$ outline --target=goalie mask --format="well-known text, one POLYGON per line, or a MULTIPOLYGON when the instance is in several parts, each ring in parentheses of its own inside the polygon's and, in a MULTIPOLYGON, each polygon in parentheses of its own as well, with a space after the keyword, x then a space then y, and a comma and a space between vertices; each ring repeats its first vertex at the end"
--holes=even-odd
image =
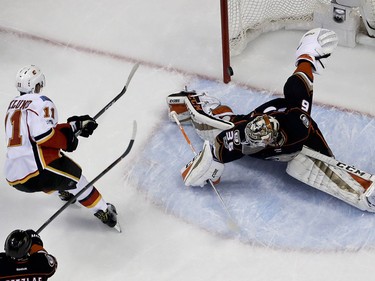
POLYGON ((258 146, 265 146, 274 142, 278 136, 279 128, 279 123, 274 117, 264 114, 255 118, 246 125, 245 132, 246 141, 251 144, 258 146))

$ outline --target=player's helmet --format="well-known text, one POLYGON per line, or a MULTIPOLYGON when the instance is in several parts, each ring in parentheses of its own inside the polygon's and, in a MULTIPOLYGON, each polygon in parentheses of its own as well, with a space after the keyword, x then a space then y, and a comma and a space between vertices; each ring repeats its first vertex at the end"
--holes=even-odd
POLYGON ((264 115, 258 116, 251 121, 246 125, 245 131, 245 135, 247 142, 254 144, 258 146, 264 146, 271 143, 275 141, 278 135, 279 129, 279 122, 273 117, 266 114, 262 114, 264 115))
POLYGON ((28 233, 22 230, 15 230, 9 234, 5 242, 4 248, 6 255, 12 258, 19 259, 27 256, 32 244, 31 238, 28 233))
POLYGON ((24 93, 35 93, 35 88, 38 83, 41 87, 44 87, 46 82, 45 81, 45 77, 44 75, 38 67, 34 65, 30 65, 30 66, 23 67, 23 68, 19 70, 16 76, 16 87, 19 92, 24 93))

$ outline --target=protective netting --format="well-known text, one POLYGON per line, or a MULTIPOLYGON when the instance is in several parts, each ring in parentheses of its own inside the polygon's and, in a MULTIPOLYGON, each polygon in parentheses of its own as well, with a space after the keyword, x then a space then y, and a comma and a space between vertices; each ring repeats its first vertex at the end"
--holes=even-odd
POLYGON ((248 42, 260 34, 268 31, 281 29, 289 26, 300 29, 309 29, 312 24, 314 11, 320 5, 329 5, 331 0, 228 0, 229 32, 231 55, 237 55, 243 50, 248 42))

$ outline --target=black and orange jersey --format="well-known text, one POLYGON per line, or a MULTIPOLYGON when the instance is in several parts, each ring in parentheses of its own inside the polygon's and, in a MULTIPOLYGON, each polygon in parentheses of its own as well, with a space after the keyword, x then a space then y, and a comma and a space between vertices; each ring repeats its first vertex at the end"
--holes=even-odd
POLYGON ((308 62, 303 62, 297 68, 293 75, 291 75, 284 86, 284 97, 274 99, 263 104, 247 115, 235 115, 230 120, 236 125, 228 130, 223 131, 216 137, 215 144, 215 155, 221 162, 226 163, 236 160, 246 155, 262 159, 268 160, 289 161, 306 146, 328 156, 332 157, 333 155, 321 132, 316 122, 310 117, 312 101, 312 76, 311 67, 308 62), (275 118, 279 123, 280 127, 277 139, 274 142, 263 147, 257 147, 251 146, 247 143, 245 135, 245 126, 256 117, 263 114, 266 114, 275 118))
POLYGON ((247 123, 259 115, 248 116, 241 120, 236 116, 237 120, 236 125, 231 129, 222 132, 216 137, 215 146, 215 155, 221 162, 225 163, 233 161, 238 159, 245 155, 249 155, 253 157, 269 160, 289 161, 299 152, 300 152, 305 145, 325 155, 332 156, 332 153, 317 125, 308 114, 298 108, 294 108, 283 111, 277 111, 269 112, 268 115, 272 116, 279 122, 280 126, 278 137, 275 142, 264 147, 256 148, 251 148, 246 145, 245 128, 247 123))
POLYGON ((51 255, 44 251, 40 251, 31 255, 27 259, 19 260, 15 260, 8 257, 4 253, 0 253, 0 281, 19 280, 34 280, 43 281, 47 280, 55 273, 57 266, 57 262, 55 258, 51 255))

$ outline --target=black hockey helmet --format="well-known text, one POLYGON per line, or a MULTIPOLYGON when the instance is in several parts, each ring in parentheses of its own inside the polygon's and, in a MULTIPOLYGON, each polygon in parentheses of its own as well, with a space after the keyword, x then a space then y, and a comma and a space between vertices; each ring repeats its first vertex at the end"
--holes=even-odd
POLYGON ((31 247, 32 243, 30 235, 26 232, 22 230, 15 230, 9 234, 5 242, 4 248, 6 255, 12 258, 19 259, 27 256, 28 253, 31 247))

